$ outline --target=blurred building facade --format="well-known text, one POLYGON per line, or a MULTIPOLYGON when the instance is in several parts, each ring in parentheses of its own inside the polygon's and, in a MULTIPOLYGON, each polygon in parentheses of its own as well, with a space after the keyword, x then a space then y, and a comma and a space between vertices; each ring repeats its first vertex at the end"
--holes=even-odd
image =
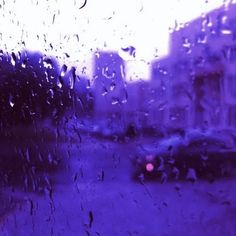
POLYGON ((173 31, 170 37, 170 48, 168 56, 152 63, 151 80, 127 84, 125 81, 125 63, 116 52, 102 52, 95 57, 94 72, 94 88, 95 116, 101 118, 116 117, 123 120, 126 124, 132 123, 139 126, 160 127, 174 127, 178 128, 206 126, 215 127, 236 127, 236 4, 229 4, 229 5, 215 10, 196 19, 173 31))
POLYGON ((236 126, 236 120, 235 114, 236 108, 236 92, 234 84, 236 83, 236 4, 229 5, 215 10, 191 22, 184 25, 184 27, 174 31, 171 35, 169 56, 162 60, 154 62, 152 68, 152 80, 163 80, 167 90, 168 104, 166 111, 166 122, 171 126, 189 127, 208 126, 221 127, 236 126))
POLYGON ((122 118, 123 110, 123 104, 127 98, 127 93, 125 87, 124 78, 124 74, 125 68, 124 61, 120 58, 118 54, 114 52, 100 52, 95 55, 94 62, 94 99, 95 105, 94 110, 94 114, 97 119, 112 119, 116 120, 122 118))

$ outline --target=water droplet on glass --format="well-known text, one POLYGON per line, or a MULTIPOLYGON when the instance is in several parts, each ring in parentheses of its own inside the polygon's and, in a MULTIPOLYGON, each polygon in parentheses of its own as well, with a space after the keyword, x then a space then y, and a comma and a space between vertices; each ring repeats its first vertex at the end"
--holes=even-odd
POLYGON ((49 58, 45 58, 43 61, 43 66, 48 69, 52 69, 53 67, 53 63, 51 59, 49 58))
POLYGON ((57 82, 57 86, 60 88, 62 88, 63 84, 63 81, 61 76, 58 76, 57 82))
POLYGON ((231 35, 232 33, 232 31, 228 29, 222 29, 221 32, 221 34, 226 35, 231 35))
POLYGON ((112 105, 115 105, 119 103, 119 98, 117 98, 113 97, 112 100, 112 105))
POLYGON ((64 77, 67 71, 67 66, 64 64, 61 69, 61 74, 60 72, 61 77, 64 77))
POLYGON ((110 79, 114 78, 116 73, 113 71, 114 72, 109 72, 109 67, 107 66, 103 68, 102 69, 102 75, 107 78, 110 79))
POLYGON ((111 92, 112 91, 115 89, 116 85, 115 83, 111 83, 110 88, 111 92))
POLYGON ((104 96, 108 94, 108 92, 106 88, 104 87, 103 89, 102 96, 104 96))
POLYGON ((14 67, 16 64, 16 62, 17 58, 14 52, 12 52, 11 57, 11 63, 14 67))
POLYGON ((54 93, 52 89, 49 89, 48 93, 50 98, 53 98, 54 97, 54 93))
POLYGON ((197 36, 196 42, 199 44, 206 44, 207 42, 207 37, 205 33, 201 33, 201 34, 197 36))
POLYGON ((27 60, 25 58, 22 62, 21 66, 23 67, 21 68, 26 68, 27 62, 27 60))
POLYGON ((13 96, 11 94, 9 97, 9 103, 11 107, 14 107, 15 104, 13 100, 13 96))

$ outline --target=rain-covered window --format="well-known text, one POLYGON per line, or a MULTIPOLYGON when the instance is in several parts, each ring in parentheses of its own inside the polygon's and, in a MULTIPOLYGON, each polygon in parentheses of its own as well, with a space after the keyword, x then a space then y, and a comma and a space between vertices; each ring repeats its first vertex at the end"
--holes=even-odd
POLYGON ((119 0, 77 0, 36 0, 4 1, 0 2, 0 211, 0 235, 47 235, 126 236, 202 235, 211 236, 236 235, 235 217, 236 197, 235 189, 236 145, 236 2, 232 0, 197 1, 191 0, 119 0))

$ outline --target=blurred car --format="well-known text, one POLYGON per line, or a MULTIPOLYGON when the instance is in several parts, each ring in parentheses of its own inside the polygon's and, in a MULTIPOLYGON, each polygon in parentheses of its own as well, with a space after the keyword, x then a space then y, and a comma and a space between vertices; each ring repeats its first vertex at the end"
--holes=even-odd
POLYGON ((137 148, 133 161, 134 167, 134 177, 154 178, 159 177, 164 181, 168 178, 185 178, 193 180, 199 177, 208 177, 213 178, 219 176, 224 176, 231 173, 233 164, 236 159, 235 134, 229 131, 207 130, 203 131, 198 129, 191 129, 186 131, 183 135, 171 135, 170 137, 158 140, 154 143, 150 145, 140 144, 137 148))
POLYGON ((101 138, 108 139, 123 141, 126 139, 131 138, 135 138, 138 134, 138 132, 136 128, 133 124, 129 124, 127 125, 124 123, 120 121, 113 122, 105 120, 85 119, 87 118, 84 119, 79 121, 75 120, 72 121, 72 129, 82 133, 88 134, 97 138, 101 138))

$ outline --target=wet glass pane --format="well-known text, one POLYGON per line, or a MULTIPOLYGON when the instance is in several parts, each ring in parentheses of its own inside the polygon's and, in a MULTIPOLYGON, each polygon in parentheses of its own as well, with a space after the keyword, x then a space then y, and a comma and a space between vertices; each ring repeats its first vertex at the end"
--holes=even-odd
POLYGON ((236 235, 235 217, 236 135, 236 1, 212 1, 174 0, 170 1, 114 0, 89 1, 43 0, 4 1, 0 2, 0 211, 0 235, 148 235, 207 235, 236 235))

